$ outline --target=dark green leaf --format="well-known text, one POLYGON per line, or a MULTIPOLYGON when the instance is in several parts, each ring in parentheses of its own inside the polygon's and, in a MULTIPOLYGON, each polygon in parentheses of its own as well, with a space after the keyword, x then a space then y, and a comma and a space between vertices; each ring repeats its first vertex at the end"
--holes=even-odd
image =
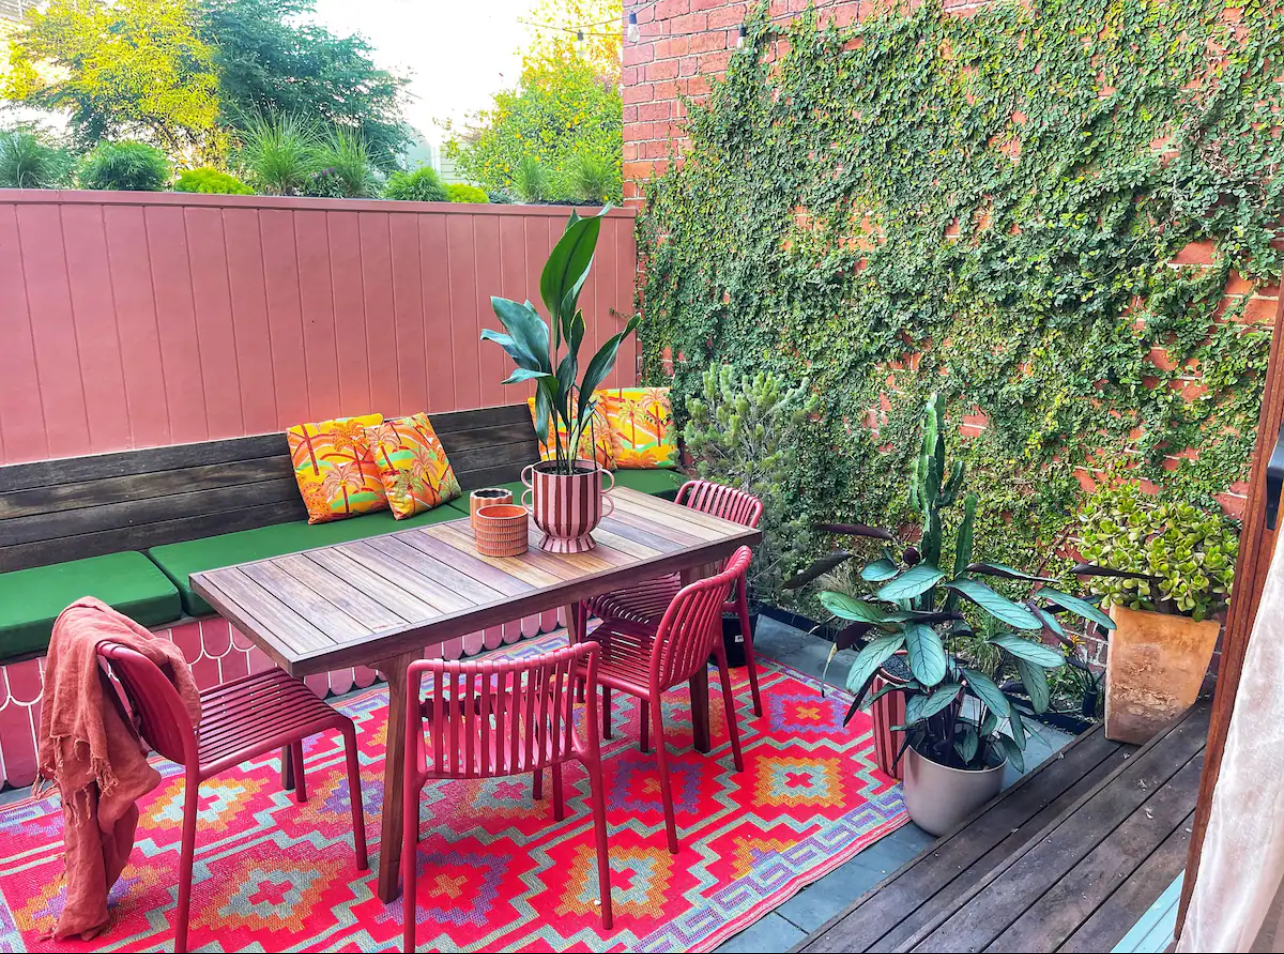
POLYGON ((905 719, 906 723, 911 725, 935 715, 950 705, 958 696, 961 686, 952 684, 936 690, 930 694, 919 694, 912 697, 907 704, 905 719))
POLYGON ((1142 573, 1121 570, 1090 564, 1078 564, 1069 571, 1072 575, 1131 579, 1153 581, 1159 581, 1160 577, 1142 573))
POLYGON ((1041 628, 1040 621, 1028 610, 1002 596, 982 583, 968 579, 958 579, 945 584, 947 588, 958 592, 1001 621, 1017 628, 1029 630, 1041 628))
POLYGON ((1001 735, 997 738, 1008 760, 1018 773, 1024 773, 1025 764, 1021 750, 1017 747, 1014 741, 1005 735, 1001 735))
POLYGON ((1059 591, 1049 587, 1045 587, 1039 591, 1039 595, 1051 602, 1110 631, 1115 629, 1115 624, 1106 613, 1096 606, 1084 600, 1059 591))
POLYGON ((882 558, 864 567, 860 572, 861 578, 869 582, 882 582, 890 579, 898 573, 898 566, 891 560, 887 558, 882 558))
POLYGON ((798 589, 806 585, 850 559, 854 555, 845 551, 836 551, 818 559, 804 570, 787 581, 782 585, 786 589, 798 589))
POLYGON ((531 380, 536 380, 551 377, 548 373, 541 371, 531 370, 524 368, 516 368, 502 384, 522 383, 531 380))
POLYGON ((991 713, 1001 718, 1008 716, 1010 709, 1009 702, 997 685, 987 676, 982 673, 964 668, 963 673, 968 689, 988 707, 991 713))
POLYGON ((981 724, 980 729, 982 736, 988 736, 997 729, 999 718, 993 711, 987 711, 986 715, 981 724))
POLYGON ((847 535, 870 537, 890 541, 894 539, 893 535, 886 530, 861 524, 837 523, 816 523, 815 529, 824 532, 847 535))
POLYGON ((847 687, 857 699, 863 697, 879 668, 884 662, 904 645, 904 635, 897 633, 877 638, 869 642, 858 655, 847 677, 847 687))
POLYGON ((966 568, 968 572, 999 577, 1008 579, 1050 583, 1056 582, 1055 579, 1030 574, 1005 564, 993 562, 979 562, 970 564, 966 568))
POLYGON ((970 764, 976 756, 980 740, 976 731, 968 725, 955 740, 954 747, 956 751, 965 764, 970 764))
POLYGON ((873 628, 872 624, 854 622, 835 633, 834 642, 839 650, 851 648, 873 628))
POLYGON ((874 624, 884 623, 887 615, 879 606, 854 598, 846 594, 832 591, 825 591, 820 594, 821 604, 834 615, 840 618, 853 621, 874 624))
POLYGON ((481 340, 491 340, 501 345, 519 367, 551 373, 553 369, 551 362, 548 326, 529 302, 523 303, 492 296, 492 307, 508 334, 504 335, 488 330, 482 331, 481 340))
POLYGON ((879 599, 892 601, 914 598, 929 589, 944 577, 944 573, 931 563, 924 562, 912 567, 880 588, 876 594, 879 599))
POLYGON ((569 293, 582 286, 591 266, 600 230, 601 220, 600 216, 582 219, 573 213, 562 236, 554 247, 547 260, 541 276, 540 289, 542 299, 552 318, 556 321, 561 318, 569 293))
POLYGON ((1011 706, 1009 713, 1010 734, 1018 749, 1024 752, 1027 744, 1027 734, 1020 711, 1016 706, 1011 706))
POLYGON ((1053 614, 1036 605, 1031 601, 1027 601, 1026 605, 1042 623, 1045 629, 1050 631, 1058 636, 1064 636, 1064 629, 1053 614))
MULTIPOLYGON (((592 395, 610 372, 614 366, 621 342, 636 329, 640 319, 635 314, 627 323, 625 329, 609 338, 592 358, 585 372, 580 386, 582 394, 592 395)), ((583 402, 579 416, 582 422, 592 410, 588 402, 583 402)))
POLYGON ((904 638, 911 670, 918 681, 929 688, 941 682, 946 673, 946 654, 940 638, 932 627, 918 622, 908 622, 904 628, 904 638))
POLYGON ((964 503, 964 517, 960 524, 956 540, 954 574, 955 578, 961 576, 970 561, 973 548, 973 529, 977 504, 977 498, 975 494, 968 494, 964 503))
POLYGON ((1017 659, 1017 668, 1024 688, 1036 713, 1046 712, 1050 704, 1050 691, 1047 681, 1045 669, 1024 660, 1017 659))
POLYGON ((1063 654, 1049 647, 1011 633, 1005 633, 989 638, 989 642, 1003 649, 1015 657, 1047 669, 1058 668, 1064 664, 1063 654))

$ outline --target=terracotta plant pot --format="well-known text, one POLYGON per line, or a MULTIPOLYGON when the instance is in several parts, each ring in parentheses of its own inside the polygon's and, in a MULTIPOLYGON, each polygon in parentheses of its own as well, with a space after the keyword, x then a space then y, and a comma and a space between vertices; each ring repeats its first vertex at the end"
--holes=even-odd
POLYGON ((980 770, 957 769, 933 761, 909 747, 903 758, 903 797, 907 812, 916 825, 928 833, 939 837, 959 825, 1000 792, 1006 760, 996 766, 980 770))
POLYGON ((512 557, 528 551, 529 515, 524 507, 509 503, 480 507, 473 516, 476 548, 479 554, 494 557, 512 557))
MULTIPOLYGON (((892 728, 905 723, 907 701, 903 692, 892 691, 881 696, 869 707, 873 726, 873 736, 875 759, 880 770, 889 777, 899 779, 903 777, 905 759, 901 754, 905 731, 892 728)), ((876 693, 888 685, 905 685, 907 681, 908 666, 902 650, 878 671, 870 688, 870 693, 876 693)))
POLYGON ((512 493, 506 489, 498 488, 485 488, 473 491, 470 496, 470 524, 475 530, 476 524, 476 514, 479 508, 492 505, 511 504, 513 500, 512 493))
POLYGON ((1108 739, 1135 744, 1143 744, 1174 721, 1195 702, 1220 631, 1220 622, 1216 620, 1198 622, 1186 617, 1136 610, 1115 606, 1109 612, 1117 627, 1110 635, 1108 643, 1105 714, 1105 733, 1108 739))
POLYGON ((591 533, 603 517, 613 512, 613 503, 604 497, 614 485, 614 476, 590 461, 580 460, 575 463, 576 473, 569 475, 553 473, 555 463, 550 461, 528 466, 522 471, 522 482, 528 489, 523 493, 522 504, 530 509, 536 526, 546 534, 538 546, 547 552, 570 553, 586 552, 596 545, 591 533), (602 475, 611 477, 611 484, 604 491, 601 480, 602 475), (603 502, 611 504, 610 509, 603 513, 603 502))

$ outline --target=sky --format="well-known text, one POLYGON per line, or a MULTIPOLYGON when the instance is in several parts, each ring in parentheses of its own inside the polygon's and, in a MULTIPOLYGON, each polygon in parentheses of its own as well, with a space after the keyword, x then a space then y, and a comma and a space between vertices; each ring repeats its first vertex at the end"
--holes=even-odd
POLYGON ((529 17, 538 0, 317 0, 315 19, 340 36, 359 32, 373 45, 377 65, 409 73, 411 79, 406 117, 430 142, 437 143, 443 138, 436 120, 463 120, 471 113, 490 105, 494 92, 516 85, 520 68, 519 50, 530 29, 519 21, 529 17))

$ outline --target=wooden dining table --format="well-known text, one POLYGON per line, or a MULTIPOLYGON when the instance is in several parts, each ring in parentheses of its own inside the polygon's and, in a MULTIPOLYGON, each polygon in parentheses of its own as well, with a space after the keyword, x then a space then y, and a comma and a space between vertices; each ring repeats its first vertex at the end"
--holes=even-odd
MULTIPOLYGON (((480 556, 467 518, 192 574, 192 588, 285 671, 298 678, 352 665, 365 665, 381 673, 388 682, 389 696, 377 893, 387 903, 398 894, 408 666, 442 643, 492 626, 562 607, 569 622, 582 601, 641 580, 677 572, 686 583, 710 574, 738 547, 759 542, 760 531, 625 488, 610 493, 616 509, 593 532, 596 548, 580 554, 554 554, 536 548, 541 535, 532 524, 529 551, 513 558, 480 556)), ((691 681, 694 745, 703 752, 709 749, 707 670, 691 681)))

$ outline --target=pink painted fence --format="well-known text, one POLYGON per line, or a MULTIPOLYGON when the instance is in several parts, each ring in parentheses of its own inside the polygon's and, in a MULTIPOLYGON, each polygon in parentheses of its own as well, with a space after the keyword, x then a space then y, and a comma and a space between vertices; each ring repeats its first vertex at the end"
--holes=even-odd
MULTIPOLYGON (((378 411, 387 415, 469 409, 520 402, 530 390, 499 385, 508 371, 505 354, 478 341, 482 328, 499 326, 490 307, 490 295, 537 300, 539 272, 569 213, 566 208, 175 194, 15 191, 0 194, 0 464, 275 432, 300 422, 378 411)), ((632 310, 636 255, 633 211, 614 210, 604 220, 594 271, 580 300, 588 323, 586 347, 592 349, 621 328, 632 310)), ((636 379, 636 342, 625 345, 609 385, 627 385, 636 379)))

